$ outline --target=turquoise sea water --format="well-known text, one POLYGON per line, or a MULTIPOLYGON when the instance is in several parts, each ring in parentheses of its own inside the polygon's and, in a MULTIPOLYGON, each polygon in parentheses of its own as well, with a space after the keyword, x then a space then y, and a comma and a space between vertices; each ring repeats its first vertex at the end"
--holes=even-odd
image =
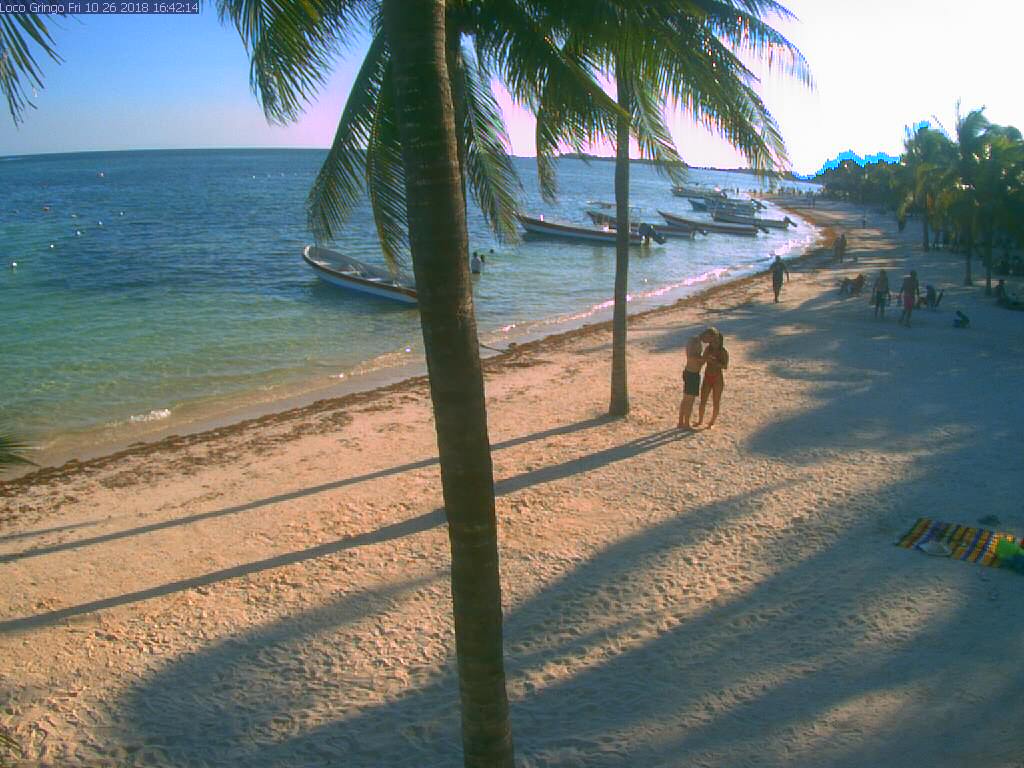
MULTIPOLYGON (((0 424, 44 446, 62 434, 162 421, 196 406, 260 393, 270 397, 301 384, 349 378, 419 357, 421 346, 416 310, 339 290, 317 280, 301 259, 301 247, 311 241, 305 225, 304 200, 324 154, 321 150, 198 150, 71 154, 0 159, 0 424)), ((496 249, 476 284, 475 303, 482 339, 494 345, 606 316, 614 276, 614 248, 535 240, 509 245, 494 243, 477 212, 470 212, 471 248, 496 249)), ((763 267, 773 253, 793 253, 813 238, 813 230, 804 223, 798 229, 748 239, 715 236, 634 251, 630 271, 631 309, 671 301, 714 280, 763 267)), ((559 165, 560 201, 555 207, 540 202, 532 159, 518 159, 526 211, 583 224, 586 200, 613 200, 613 163, 564 160, 559 165)), ((671 197, 668 181, 643 164, 632 169, 632 203, 645 209, 644 220, 657 221, 656 207, 690 214, 686 200, 671 197)), ((367 261, 381 260, 368 209, 359 210, 334 247, 367 261)), ((692 170, 690 181, 749 189, 758 185, 754 177, 692 170)))

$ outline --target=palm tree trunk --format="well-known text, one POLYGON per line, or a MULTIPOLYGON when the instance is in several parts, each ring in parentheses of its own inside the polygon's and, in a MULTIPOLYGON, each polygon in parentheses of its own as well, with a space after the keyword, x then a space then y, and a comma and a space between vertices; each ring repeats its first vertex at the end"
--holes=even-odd
POLYGON ((629 146, 631 103, 632 99, 628 79, 621 62, 616 59, 617 100, 624 113, 617 116, 616 139, 615 190, 616 204, 616 267, 614 291, 611 396, 609 410, 610 416, 625 416, 629 410, 627 379, 626 346, 627 340, 627 303, 630 229, 629 224, 629 146))
POLYGON ((986 275, 985 296, 992 296, 992 252, 994 236, 994 226, 989 226, 987 240, 985 244, 985 263, 986 275))
MULTIPOLYGON (((466 143, 465 138, 466 112, 465 77, 460 34, 454 25, 446 23, 445 37, 446 55, 446 61, 451 89, 459 167, 463 169, 466 167, 466 143)), ((466 178, 465 173, 460 173, 461 188, 464 206, 466 202, 466 178)))
POLYGON ((964 286, 973 286, 972 273, 972 259, 973 237, 973 226, 968 231, 966 238, 965 263, 965 275, 964 286))
POLYGON ((930 248, 929 243, 929 228, 927 214, 926 212, 922 212, 923 242, 923 251, 928 252, 930 248))
POLYGON ((467 257, 468 243, 451 93, 445 58, 444 0, 383 0, 383 20, 392 56, 397 119, 402 143, 407 192, 409 235, 436 427, 444 499, 452 554, 451 580, 462 715, 464 762, 466 767, 512 768, 514 760, 502 655, 502 621, 493 481, 482 376, 467 257))

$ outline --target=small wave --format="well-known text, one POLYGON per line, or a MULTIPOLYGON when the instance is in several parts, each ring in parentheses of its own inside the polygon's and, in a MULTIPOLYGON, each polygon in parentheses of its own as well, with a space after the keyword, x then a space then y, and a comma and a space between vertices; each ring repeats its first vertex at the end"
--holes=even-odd
POLYGON ((139 414, 130 416, 128 420, 131 423, 143 423, 161 420, 171 416, 171 409, 155 409, 145 414, 139 414))

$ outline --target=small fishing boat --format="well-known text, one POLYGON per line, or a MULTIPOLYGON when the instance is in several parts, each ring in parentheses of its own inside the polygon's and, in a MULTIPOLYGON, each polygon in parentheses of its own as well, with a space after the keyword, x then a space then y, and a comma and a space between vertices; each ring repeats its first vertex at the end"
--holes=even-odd
MULTIPOLYGON (((688 227, 674 227, 660 224, 638 223, 634 221, 630 225, 631 232, 642 236, 646 235, 654 238, 659 244, 663 242, 665 238, 675 238, 692 239, 698 230, 688 227), (662 239, 658 239, 659 235, 662 239)), ((598 211, 586 210, 587 214, 596 225, 613 230, 617 230, 615 217, 598 211)), ((701 234, 708 234, 704 230, 701 234)))
POLYGON ((408 304, 417 304, 417 294, 412 280, 404 276, 393 276, 386 269, 366 264, 338 252, 316 246, 307 246, 303 252, 303 258, 319 278, 335 286, 408 304))
MULTIPOLYGON (((614 227, 618 216, 613 212, 609 213, 604 210, 594 210, 588 209, 584 211, 596 226, 609 226, 614 227)), ((642 208, 631 206, 629 209, 629 217, 632 223, 633 227, 642 214, 642 208)))
POLYGON ((727 195, 719 189, 698 186, 680 185, 676 185, 672 187, 672 194, 679 197, 716 198, 723 198, 727 195))
POLYGON ((696 221, 658 210, 658 212, 669 225, 684 227, 718 233, 746 236, 756 236, 759 230, 756 226, 714 222, 696 221))
POLYGON ((717 210, 712 213, 712 217, 715 221, 739 224, 743 224, 766 228, 786 229, 790 226, 796 226, 795 222, 787 216, 783 219, 768 219, 734 213, 723 210, 717 210))
POLYGON ((708 212, 708 203, 705 198, 688 197, 689 204, 693 210, 700 212, 708 212))
MULTIPOLYGON (((615 245, 617 236, 615 229, 597 229, 568 224, 546 221, 542 218, 531 217, 520 214, 516 216, 528 234, 585 242, 601 243, 615 245)), ((631 245, 640 245, 649 244, 651 237, 631 232, 629 239, 631 245)))

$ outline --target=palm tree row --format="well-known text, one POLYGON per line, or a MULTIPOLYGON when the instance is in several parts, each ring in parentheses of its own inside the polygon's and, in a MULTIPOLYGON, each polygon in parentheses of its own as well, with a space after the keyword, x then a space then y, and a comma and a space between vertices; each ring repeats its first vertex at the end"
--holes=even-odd
MULTIPOLYGON (((512 766, 513 751, 502 654, 502 619, 493 480, 482 375, 468 266, 466 195, 472 194, 498 238, 514 239, 518 185, 492 83, 499 82, 515 100, 535 113, 538 176, 544 197, 556 195, 555 156, 567 147, 580 151, 605 138, 616 145, 617 248, 611 412, 619 416, 629 411, 625 367, 630 138, 671 176, 682 166, 665 119, 666 111, 682 109, 736 146, 758 172, 781 168, 787 159, 779 128, 755 90, 756 77, 743 61, 755 60, 811 83, 805 60, 765 19, 790 15, 776 0, 596 0, 586 3, 531 0, 217 0, 221 20, 236 27, 249 54, 251 84, 269 120, 284 123, 295 120, 326 82, 336 53, 360 27, 369 27, 372 39, 345 106, 333 142, 308 198, 309 226, 320 241, 334 237, 363 195, 369 195, 384 257, 393 265, 411 256, 418 294, 452 555, 451 578, 462 711, 464 758, 466 766, 512 766), (614 98, 602 85, 614 84, 614 98)), ((25 106, 19 75, 41 85, 34 59, 21 57, 0 84, 16 119, 25 106)), ((38 19, 25 15, 20 29, 53 57, 51 42, 38 19)), ((0 45, 23 41, 18 28, 4 26, 0 45)))
POLYGON ((990 293, 993 267, 993 247, 997 240, 1024 242, 1024 141, 1018 128, 991 124, 980 107, 965 114, 957 113, 954 131, 950 134, 941 127, 924 123, 906 131, 903 153, 898 164, 879 163, 862 167, 847 160, 821 177, 828 193, 865 203, 882 204, 892 209, 902 222, 909 215, 919 216, 922 228, 922 248, 927 251, 930 247, 929 229, 952 234, 956 247, 963 249, 965 260, 965 285, 973 285, 972 258, 980 243, 986 272, 986 293, 990 293))

